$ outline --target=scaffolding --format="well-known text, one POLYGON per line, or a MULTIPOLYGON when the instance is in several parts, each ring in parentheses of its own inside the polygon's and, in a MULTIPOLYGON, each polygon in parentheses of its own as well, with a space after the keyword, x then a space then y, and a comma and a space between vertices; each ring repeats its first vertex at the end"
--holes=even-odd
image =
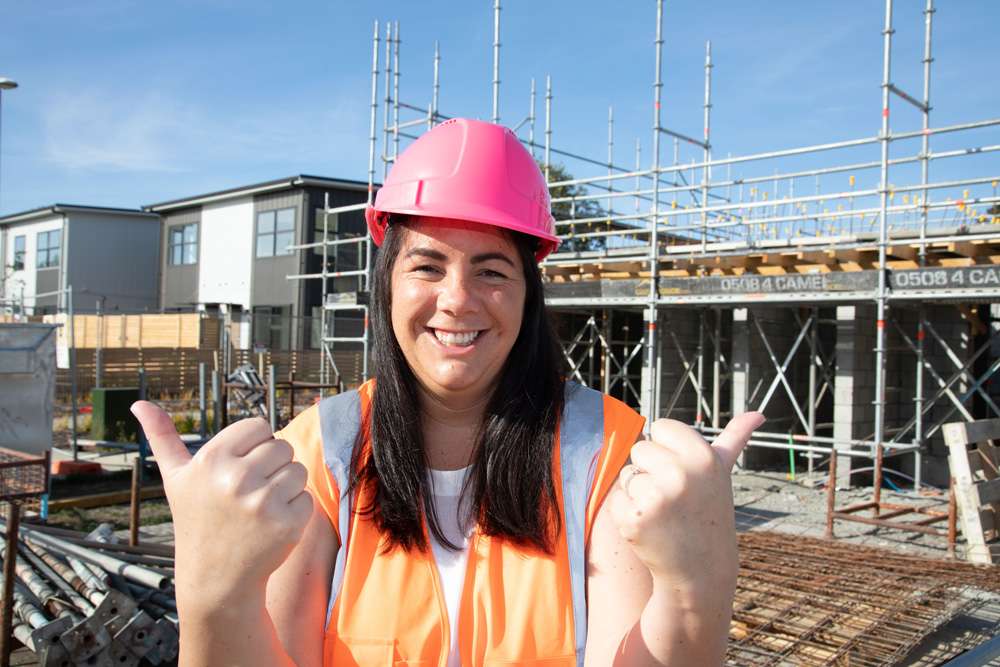
MULTIPOLYGON (((550 186, 561 247, 543 263, 549 308, 558 316, 569 376, 632 403, 646 418, 673 417, 691 423, 712 439, 733 414, 753 409, 768 415, 768 426, 754 435, 749 451, 787 451, 791 468, 803 456, 810 473, 818 462, 837 455, 843 480, 850 481, 852 458, 875 460, 875 502, 882 484, 883 459, 910 453, 915 487, 922 487, 922 460, 945 420, 1000 415, 988 383, 1000 369, 1000 330, 991 323, 992 304, 1000 302, 1000 169, 984 172, 980 158, 1000 150, 1000 143, 983 142, 981 137, 1000 126, 1000 117, 935 127, 930 124, 933 0, 924 5, 923 94, 914 96, 895 84, 892 74, 893 0, 884 0, 881 129, 875 136, 719 158, 711 141, 713 55, 710 41, 705 45, 701 139, 666 126, 661 115, 664 5, 656 0, 652 134, 648 168, 641 167, 641 143, 636 139, 634 168, 615 162, 614 109, 609 107, 606 160, 553 147, 553 85, 545 76, 543 141, 536 141, 536 83, 532 78, 527 116, 511 126, 539 162, 550 186), (893 131, 889 111, 898 101, 918 110, 920 129, 893 131), (937 162, 969 165, 960 177, 931 181, 930 165, 937 162), (554 181, 556 158, 599 173, 554 181), (931 139, 945 137, 973 144, 932 152, 931 139), (662 161, 663 139, 673 142, 673 160, 662 161), (682 148, 696 153, 682 162, 682 148), (891 172, 907 182, 892 183, 891 172)), ((434 44, 432 89, 428 104, 410 104, 400 98, 400 26, 375 22, 373 31, 368 169, 370 204, 380 161, 384 178, 404 143, 449 117, 439 110, 441 50, 434 44), (377 130, 380 84, 382 128, 377 130)), ((363 230, 332 232, 324 225, 322 240, 301 246, 323 248, 323 272, 289 278, 323 280, 323 347, 336 379, 333 346, 356 346, 368 360, 368 308, 372 247, 363 230), (356 246, 357 266, 328 272, 326 253, 345 245, 356 246), (364 323, 358 335, 336 336, 337 316, 346 311, 360 312, 364 323), (331 277, 356 276, 355 292, 330 291, 331 277)), ((500 123, 500 1, 493 0, 492 120, 500 123)), ((362 210, 359 205, 326 209, 327 216, 362 210)))

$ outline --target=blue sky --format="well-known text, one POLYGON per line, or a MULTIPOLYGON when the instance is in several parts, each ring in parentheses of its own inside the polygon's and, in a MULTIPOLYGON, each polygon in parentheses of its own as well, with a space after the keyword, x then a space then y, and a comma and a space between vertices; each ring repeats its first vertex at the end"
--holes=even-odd
MULTIPOLYGON (((441 44, 441 112, 489 119, 491 109, 492 1, 342 2, 273 3, 227 0, 143 2, 129 0, 53 1, 42 3, 5 2, 0 50, 0 75, 17 80, 21 88, 3 93, 1 214, 60 202, 131 207, 301 173, 366 180, 372 22, 398 19, 402 32, 401 99, 422 106, 429 102, 434 41, 441 44)), ((705 40, 713 42, 713 142, 717 155, 740 154, 873 135, 879 129, 883 3, 878 0, 719 2, 667 0, 664 14, 663 124, 695 137, 701 132, 705 40)), ((541 137, 545 75, 554 78, 554 145, 603 159, 606 154, 608 105, 615 106, 616 161, 632 166, 636 138, 641 140, 644 165, 650 159, 655 1, 610 2, 502 0, 501 121, 514 125, 527 114, 530 77, 539 81, 537 137, 541 137)), ((939 4, 934 26, 933 126, 999 116, 1000 4, 991 0, 962 0, 939 4)), ((897 0, 893 81, 917 96, 922 89, 923 1, 897 0)), ((997 153, 970 159, 968 166, 941 166, 938 176, 1000 171, 997 153)), ((994 129, 962 137, 934 139, 934 149, 1000 143, 1000 133, 994 129)), ((895 129, 919 128, 919 116, 896 100, 892 119, 895 129)), ((672 160, 672 147, 666 142, 662 160, 672 160)), ((579 176, 590 168, 567 164, 579 176)))

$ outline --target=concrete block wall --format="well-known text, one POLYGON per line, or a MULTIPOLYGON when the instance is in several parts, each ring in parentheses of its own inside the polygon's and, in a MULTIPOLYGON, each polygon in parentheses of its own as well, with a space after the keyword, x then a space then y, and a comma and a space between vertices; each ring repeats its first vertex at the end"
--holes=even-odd
MULTIPOLYGON (((874 430, 875 368, 875 307, 867 305, 844 305, 836 307, 836 358, 834 380, 833 437, 840 441, 869 438, 874 430)), ((850 486, 852 468, 863 465, 860 458, 856 463, 849 455, 838 456, 837 467, 837 486, 850 486)))

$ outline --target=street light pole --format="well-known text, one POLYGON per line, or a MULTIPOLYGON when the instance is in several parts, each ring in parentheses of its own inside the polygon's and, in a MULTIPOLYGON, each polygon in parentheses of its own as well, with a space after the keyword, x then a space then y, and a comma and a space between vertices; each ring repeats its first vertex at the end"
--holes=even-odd
MULTIPOLYGON (((0 77, 0 195, 2 195, 2 96, 4 90, 10 90, 17 88, 18 84, 14 81, 8 78, 0 77)), ((0 196, 0 211, 2 211, 2 196, 0 196)))

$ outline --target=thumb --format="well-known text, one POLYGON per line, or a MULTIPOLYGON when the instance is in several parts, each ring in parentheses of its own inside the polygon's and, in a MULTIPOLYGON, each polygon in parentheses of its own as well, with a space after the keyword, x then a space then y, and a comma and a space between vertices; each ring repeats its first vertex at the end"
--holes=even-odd
POLYGON ((173 422, 168 413, 153 403, 146 401, 138 401, 131 406, 131 410, 143 429, 157 462, 164 476, 171 474, 191 460, 191 455, 177 433, 173 422))
POLYGON ((733 418, 712 443, 712 447, 720 457, 727 470, 731 470, 740 454, 747 444, 753 432, 765 422, 765 418, 760 412, 746 412, 733 418))

